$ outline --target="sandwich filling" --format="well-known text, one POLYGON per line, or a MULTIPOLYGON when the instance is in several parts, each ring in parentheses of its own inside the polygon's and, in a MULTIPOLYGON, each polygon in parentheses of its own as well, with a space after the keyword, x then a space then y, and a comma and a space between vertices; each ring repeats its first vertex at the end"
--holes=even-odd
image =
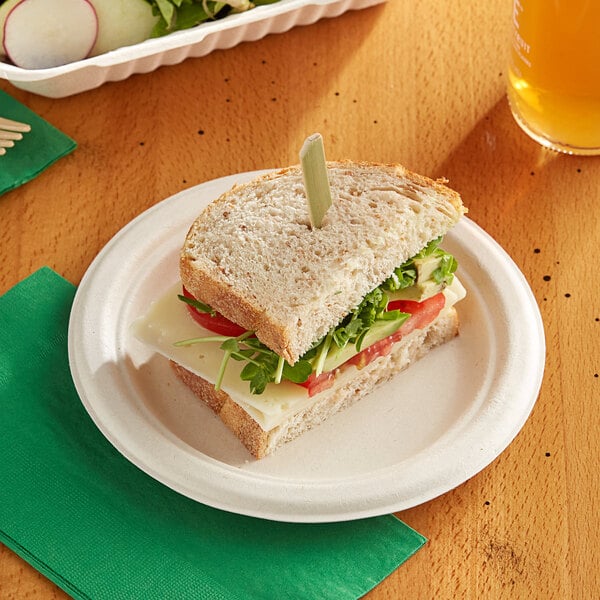
MULTIPOLYGON (((194 345, 175 345, 176 341, 189 335, 191 318, 186 307, 177 297, 182 285, 178 282, 168 289, 162 297, 153 302, 147 314, 133 323, 133 333, 140 340, 165 357, 175 362, 205 380, 215 384, 222 360, 219 341, 194 345)), ((300 412, 315 401, 304 386, 284 380, 278 385, 268 385, 262 394, 250 394, 247 381, 241 380, 242 362, 233 360, 228 366, 222 378, 221 389, 256 421, 264 431, 269 431, 288 420, 290 416, 300 412)), ((355 376, 360 366, 351 361, 337 369, 327 388, 320 391, 318 397, 323 399, 333 394, 355 376)), ((441 318, 454 304, 464 297, 465 290, 456 276, 452 283, 441 292, 445 300, 444 307, 436 318, 441 318)), ((194 323, 200 335, 217 338, 213 333, 194 323)), ((407 334, 405 340, 420 333, 418 329, 407 334)))
POLYGON ((465 290, 454 274, 457 267, 455 258, 439 247, 440 238, 431 242, 418 254, 396 269, 386 281, 370 292, 356 308, 324 337, 316 342, 294 365, 290 365, 254 337, 252 332, 244 330, 190 295, 180 284, 152 306, 149 314, 134 325, 136 336, 166 356, 224 390, 266 429, 307 404, 313 396, 336 388, 356 370, 389 353, 394 344, 418 329, 426 328, 465 295, 465 290), (196 322, 197 335, 190 339, 190 313, 196 322))

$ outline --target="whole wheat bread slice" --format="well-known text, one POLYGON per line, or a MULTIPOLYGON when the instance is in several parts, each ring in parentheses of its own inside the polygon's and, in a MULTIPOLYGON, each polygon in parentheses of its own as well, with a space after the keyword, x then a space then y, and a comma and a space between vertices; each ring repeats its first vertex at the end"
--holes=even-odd
POLYGON ((384 281, 394 269, 416 254, 430 241, 446 233, 466 211, 458 194, 443 184, 410 172, 402 166, 347 162, 327 163, 333 202, 320 229, 311 229, 301 169, 294 167, 274 172, 233 188, 208 206, 191 226, 181 252, 180 269, 183 285, 196 297, 246 329, 253 330, 261 341, 292 364, 360 302, 365 295, 384 281))

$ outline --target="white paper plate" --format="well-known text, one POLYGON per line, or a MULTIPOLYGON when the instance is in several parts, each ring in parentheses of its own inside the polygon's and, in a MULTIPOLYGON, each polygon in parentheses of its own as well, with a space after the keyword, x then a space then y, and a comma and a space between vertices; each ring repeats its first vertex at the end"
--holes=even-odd
POLYGON ((69 356, 73 378, 83 403, 99 429, 124 456, 151 476, 184 495, 211 506, 243 514, 282 521, 319 522, 354 519, 405 510, 447 492, 483 469, 506 448, 528 418, 541 385, 545 356, 543 328, 538 308, 525 278, 502 248, 466 217, 446 236, 444 247, 458 257, 460 277, 469 294, 458 306, 461 322, 461 336, 434 351, 376 392, 262 461, 254 461, 224 425, 174 377, 166 361, 131 336, 130 324, 148 309, 149 304, 178 280, 178 253, 188 228, 205 205, 230 187, 259 173, 248 173, 219 179, 181 192, 146 211, 117 234, 94 260, 79 286, 72 310, 69 331, 69 356))
POLYGON ((204 23, 194 28, 176 32, 163 37, 147 40, 138 44, 117 49, 104 54, 52 68, 33 70, 20 68, 0 61, 0 77, 8 80, 17 87, 41 95, 53 98, 65 97, 98 87, 106 82, 123 80, 134 74, 150 72, 164 65, 178 64, 189 57, 201 57, 215 50, 231 48, 242 42, 258 40, 271 33, 282 33, 296 26, 311 24, 322 18, 335 17, 349 10, 366 8, 386 0, 280 0, 274 4, 259 6, 246 12, 230 15, 220 20, 204 23))

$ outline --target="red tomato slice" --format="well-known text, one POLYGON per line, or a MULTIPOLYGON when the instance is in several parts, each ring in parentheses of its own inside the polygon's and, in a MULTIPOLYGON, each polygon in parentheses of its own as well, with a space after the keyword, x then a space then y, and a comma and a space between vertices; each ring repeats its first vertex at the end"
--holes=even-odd
POLYGON ((305 382, 297 384, 307 388, 309 397, 311 397, 333 386, 334 381, 337 373, 337 369, 322 373, 317 376, 313 372, 305 382))
POLYGON ((407 335, 416 329, 422 329, 426 327, 439 315, 445 304, 445 295, 441 292, 421 302, 406 300, 401 300, 393 301, 388 304, 387 310, 399 310, 411 314, 411 316, 400 328, 393 336, 397 337, 396 341, 407 335))
MULTIPOLYGON (((428 326, 439 314, 445 304, 445 298, 442 292, 421 302, 404 300, 393 301, 388 304, 388 310, 398 310, 411 314, 410 318, 393 334, 373 344, 354 356, 341 366, 353 365, 360 369, 366 366, 378 357, 387 355, 392 351, 393 344, 416 329, 422 329, 428 326)), ((308 389, 309 398, 333 385, 338 369, 323 373, 318 376, 312 374, 305 383, 299 384, 308 389)))
POLYGON ((361 369, 380 356, 385 356, 390 353, 395 342, 401 338, 394 339, 394 333, 366 348, 348 360, 345 364, 353 365, 360 369, 361 369))
MULTIPOLYGON (((213 315, 198 310, 194 307, 188 304, 187 307, 190 314, 202 327, 220 335, 232 337, 236 337, 244 333, 246 330, 217 312, 213 315)), ((195 299, 191 293, 183 287, 183 295, 188 298, 195 299)))

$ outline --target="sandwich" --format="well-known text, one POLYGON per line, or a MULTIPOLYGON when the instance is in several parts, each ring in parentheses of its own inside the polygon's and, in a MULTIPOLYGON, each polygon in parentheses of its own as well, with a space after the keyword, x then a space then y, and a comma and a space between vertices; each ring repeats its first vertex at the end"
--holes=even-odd
POLYGON ((332 201, 318 228, 311 225, 302 168, 294 165, 236 186, 209 204, 192 224, 182 245, 179 263, 180 282, 163 297, 152 304, 147 314, 135 323, 135 335, 169 359, 177 377, 207 404, 256 459, 262 458, 346 408, 435 348, 453 339, 460 329, 455 305, 466 293, 456 275, 457 259, 442 249, 442 238, 466 212, 459 194, 447 187, 444 180, 435 181, 408 171, 402 166, 344 161, 326 163, 332 201))

